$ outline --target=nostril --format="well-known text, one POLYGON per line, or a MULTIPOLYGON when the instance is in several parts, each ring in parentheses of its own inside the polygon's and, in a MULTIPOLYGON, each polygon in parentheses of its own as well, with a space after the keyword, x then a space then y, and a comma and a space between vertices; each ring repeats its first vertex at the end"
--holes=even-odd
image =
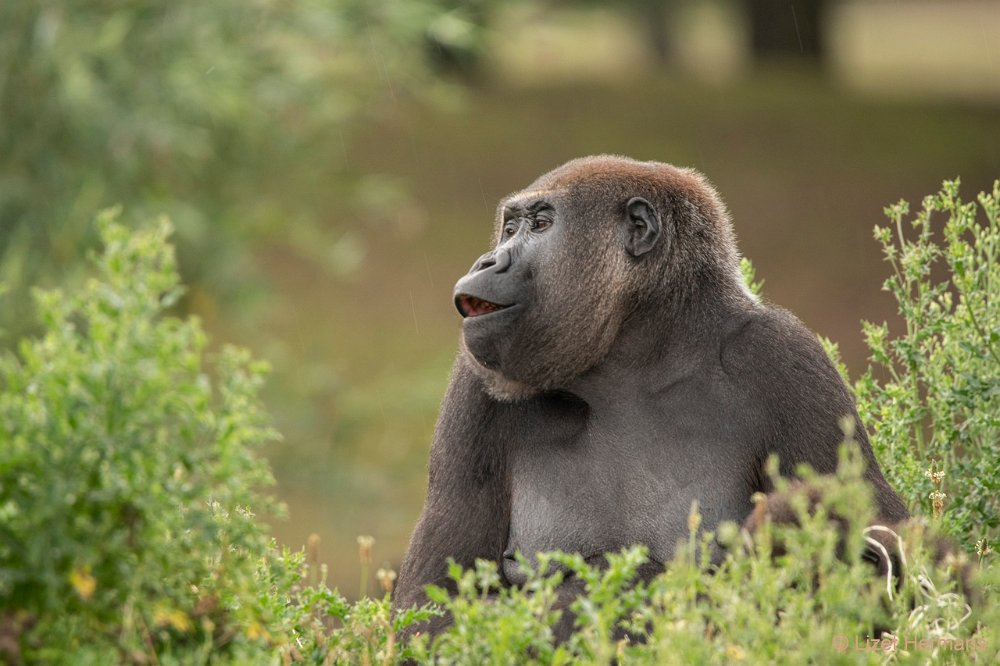
POLYGON ((507 270, 510 266, 512 262, 511 252, 506 249, 502 249, 497 252, 493 258, 493 263, 496 267, 496 272, 502 272, 507 270))
POLYGON ((474 274, 489 269, 496 273, 501 273, 507 270, 513 261, 510 252, 505 249, 500 249, 483 255, 475 262, 468 274, 474 274))
POLYGON ((497 263, 493 255, 489 255, 480 258, 473 267, 472 272, 478 272, 484 270, 493 266, 497 263))

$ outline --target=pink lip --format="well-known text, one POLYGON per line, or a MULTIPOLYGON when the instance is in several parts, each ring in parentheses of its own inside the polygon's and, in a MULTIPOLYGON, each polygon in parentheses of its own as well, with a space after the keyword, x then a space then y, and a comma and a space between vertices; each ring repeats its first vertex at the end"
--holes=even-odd
POLYGON ((506 306, 494 303, 465 294, 461 294, 456 298, 456 303, 461 314, 465 317, 475 317, 489 314, 504 309, 506 306))

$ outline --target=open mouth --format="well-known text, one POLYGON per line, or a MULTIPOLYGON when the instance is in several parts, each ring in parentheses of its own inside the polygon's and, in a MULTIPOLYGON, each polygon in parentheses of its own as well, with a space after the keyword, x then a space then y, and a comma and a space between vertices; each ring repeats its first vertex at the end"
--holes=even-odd
POLYGON ((459 294, 455 299, 456 306, 460 313, 464 317, 475 317, 489 314, 504 309, 509 306, 498 304, 465 294, 459 294))

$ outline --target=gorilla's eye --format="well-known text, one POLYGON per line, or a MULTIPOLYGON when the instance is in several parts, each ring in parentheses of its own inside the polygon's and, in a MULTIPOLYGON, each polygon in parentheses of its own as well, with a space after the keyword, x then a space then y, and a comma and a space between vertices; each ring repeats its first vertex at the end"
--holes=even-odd
POLYGON ((518 224, 516 220, 509 220, 504 224, 503 231, 504 236, 509 237, 513 236, 516 232, 518 224))
POLYGON ((532 231, 541 231, 552 225, 552 219, 544 215, 538 215, 530 220, 529 227, 532 231))

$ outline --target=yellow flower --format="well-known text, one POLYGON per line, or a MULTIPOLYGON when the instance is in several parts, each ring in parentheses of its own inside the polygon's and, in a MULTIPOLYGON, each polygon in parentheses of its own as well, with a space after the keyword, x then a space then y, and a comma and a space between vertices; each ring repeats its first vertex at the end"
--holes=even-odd
POLYGON ((69 575, 69 581, 81 598, 85 601, 89 600, 93 595, 96 589, 96 581, 91 574, 89 564, 84 566, 75 568, 69 575))
POLYGON ((728 645, 725 650, 726 656, 728 659, 735 660, 743 660, 746 655, 744 650, 740 647, 736 645, 728 645))
POLYGON ((272 638, 267 630, 257 622, 251 622, 247 628, 247 637, 252 640, 260 638, 268 641, 272 638))
POLYGON ((183 633, 189 631, 192 627, 191 621, 187 614, 178 609, 165 606, 159 606, 154 612, 154 623, 159 626, 169 626, 179 632, 183 633))

